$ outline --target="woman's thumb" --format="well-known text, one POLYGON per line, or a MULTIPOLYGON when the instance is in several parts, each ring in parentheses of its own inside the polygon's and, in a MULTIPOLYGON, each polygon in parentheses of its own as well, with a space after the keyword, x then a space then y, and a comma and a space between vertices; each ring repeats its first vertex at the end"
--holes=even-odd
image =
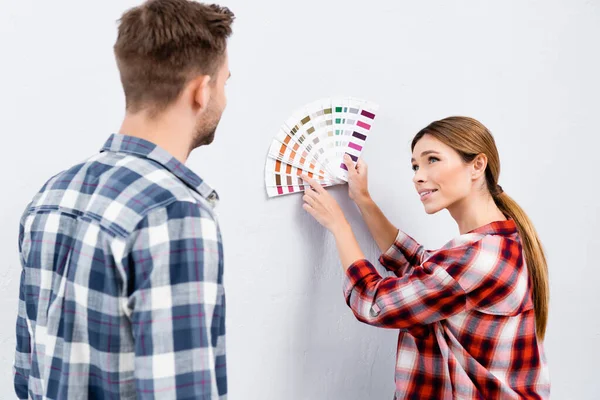
POLYGON ((365 161, 361 158, 359 158, 356 165, 356 169, 359 174, 361 174, 365 173, 367 169, 367 165, 365 161))
POLYGON ((345 154, 343 158, 343 161, 347 168, 349 174, 356 174, 355 164, 354 164, 352 159, 351 158, 348 154, 345 154))

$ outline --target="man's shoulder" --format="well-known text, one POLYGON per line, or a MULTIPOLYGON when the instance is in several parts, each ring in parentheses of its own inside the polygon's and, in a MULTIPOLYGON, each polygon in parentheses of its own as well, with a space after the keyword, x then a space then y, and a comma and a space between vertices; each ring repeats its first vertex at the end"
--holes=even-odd
POLYGON ((53 210, 93 219, 119 236, 126 236, 133 231, 140 222, 155 210, 170 208, 175 209, 179 203, 197 207, 202 215, 210 217, 211 213, 206 210, 200 199, 200 195, 182 181, 161 164, 150 159, 122 153, 104 152, 96 155, 55 175, 46 182, 31 202, 26 213, 53 210))

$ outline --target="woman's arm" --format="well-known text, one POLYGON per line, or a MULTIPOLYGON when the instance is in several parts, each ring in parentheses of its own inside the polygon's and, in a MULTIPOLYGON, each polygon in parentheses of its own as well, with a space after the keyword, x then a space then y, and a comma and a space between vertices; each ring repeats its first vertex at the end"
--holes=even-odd
POLYGON ((345 270, 358 260, 364 259, 364 255, 358 244, 350 226, 336 200, 322 187, 312 179, 306 176, 301 177, 312 186, 305 190, 305 194, 303 198, 304 202, 303 208, 310 214, 323 226, 327 229, 334 235, 342 266, 345 270))
POLYGON ((437 253, 409 275, 402 278, 382 277, 370 262, 366 260, 341 209, 333 197, 313 179, 302 177, 312 186, 305 192, 303 208, 326 228, 333 233, 346 276, 345 293, 347 303, 359 320, 368 324, 388 328, 405 328, 418 324, 428 324, 448 317, 471 307, 483 304, 489 300, 496 301, 515 287, 514 277, 504 255, 517 253, 497 243, 501 238, 490 237, 486 243, 469 243, 460 248, 452 248, 437 253))
POLYGON ((350 159, 346 154, 344 161, 348 170, 348 178, 349 196, 358 206, 371 234, 382 253, 387 251, 393 244, 398 233, 398 229, 391 223, 372 199, 368 190, 368 165, 360 158, 355 167, 350 159))
POLYGON ((367 196, 356 199, 354 199, 371 234, 378 246, 381 252, 384 253, 393 245, 398 234, 398 229, 390 222, 377 205, 367 193, 367 196))
POLYGON ((443 249, 435 253, 410 275, 402 278, 381 277, 372 264, 365 260, 359 260, 346 269, 346 278, 344 291, 347 303, 361 322, 380 327, 399 329, 436 322, 461 312, 473 309, 489 315, 513 316, 532 309, 533 305, 528 288, 528 276, 526 267, 519 259, 521 252, 520 243, 495 234, 486 236, 458 247, 443 249))
POLYGON ((385 268, 399 276, 409 273, 420 264, 425 251, 420 244, 397 228, 390 222, 370 196, 368 189, 368 165, 360 158, 355 167, 349 157, 345 157, 344 161, 348 171, 349 196, 358 206, 371 234, 382 253, 379 261, 385 268))
MULTIPOLYGON (((312 186, 305 191, 303 208, 310 214, 323 226, 331 232, 334 236, 342 265, 345 270, 358 261, 365 258, 355 237, 350 226, 336 200, 322 187, 315 181, 306 176, 302 178, 312 186)), ((388 270, 393 271, 399 276, 413 270, 414 265, 422 252, 422 247, 411 238, 402 232, 398 232, 388 250, 380 257, 380 261, 388 270), (414 255, 408 257, 404 253, 414 255)), ((375 223, 373 229, 377 229, 375 223)), ((387 220, 382 214, 383 219, 387 220)))
MULTIPOLYGON (((367 165, 360 159, 355 167, 350 158, 345 156, 344 161, 348 170, 349 196, 356 202, 371 233, 383 254, 378 261, 387 269, 393 272, 399 277, 411 272, 414 268, 420 264, 424 250, 416 241, 395 227, 385 216, 369 195, 367 181, 367 165)), ((322 225, 334 234, 342 262, 345 268, 358 259, 364 257, 359 247, 347 221, 337 202, 330 196, 324 188, 315 181, 306 176, 301 177, 312 186, 305 191, 304 202, 304 209, 308 212, 322 225)))
POLYGON ((354 263, 365 258, 365 257, 357 241, 349 224, 341 227, 333 232, 337 248, 344 271, 348 269, 354 263))

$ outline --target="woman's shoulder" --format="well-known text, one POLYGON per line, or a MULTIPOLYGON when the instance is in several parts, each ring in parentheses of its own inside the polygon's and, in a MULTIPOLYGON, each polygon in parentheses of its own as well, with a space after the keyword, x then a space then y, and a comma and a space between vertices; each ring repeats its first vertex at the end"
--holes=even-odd
POLYGON ((502 232, 478 232, 466 234, 461 242, 441 249, 430 257, 427 261, 443 267, 452 278, 457 281, 467 294, 468 308, 475 309, 488 314, 507 315, 514 315, 532 308, 527 271, 519 238, 514 233, 502 232))
POLYGON ((485 271, 496 268, 499 263, 511 262, 516 264, 522 256, 522 251, 519 241, 513 238, 500 235, 486 234, 468 234, 452 240, 441 248, 430 253, 423 263, 430 262, 438 264, 443 264, 448 268, 457 268, 461 270, 470 269, 485 271))
POLYGON ((452 239, 439 249, 430 253, 434 254, 438 252, 466 251, 470 248, 479 247, 486 251, 497 251, 505 248, 520 247, 520 237, 516 226, 513 220, 508 220, 504 221, 496 221, 482 226, 452 239))

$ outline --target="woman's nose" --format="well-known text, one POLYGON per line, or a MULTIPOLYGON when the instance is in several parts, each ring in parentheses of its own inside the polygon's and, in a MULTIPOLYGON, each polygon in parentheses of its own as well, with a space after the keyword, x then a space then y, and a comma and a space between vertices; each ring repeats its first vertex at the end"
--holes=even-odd
POLYGON ((425 182, 425 175, 420 169, 416 171, 413 177, 413 181, 415 184, 425 182))

